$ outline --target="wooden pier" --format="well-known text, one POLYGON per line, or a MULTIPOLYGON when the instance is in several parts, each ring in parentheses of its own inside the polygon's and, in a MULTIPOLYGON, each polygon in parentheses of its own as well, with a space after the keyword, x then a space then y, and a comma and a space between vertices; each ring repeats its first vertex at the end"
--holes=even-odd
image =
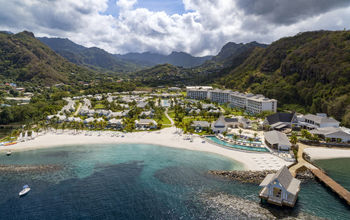
POLYGON ((328 176, 325 173, 318 169, 310 169, 313 174, 322 182, 327 186, 334 192, 339 195, 340 198, 344 199, 347 203, 349 206, 350 204, 350 192, 343 187, 328 176))

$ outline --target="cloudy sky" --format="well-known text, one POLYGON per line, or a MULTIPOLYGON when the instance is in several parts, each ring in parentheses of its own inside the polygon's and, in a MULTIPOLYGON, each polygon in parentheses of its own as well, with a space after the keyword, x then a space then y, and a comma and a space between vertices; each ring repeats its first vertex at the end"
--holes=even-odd
POLYGON ((37 36, 61 37, 68 38, 75 42, 89 47, 94 46, 102 48, 112 53, 143 52, 148 51, 166 54, 172 51, 184 51, 197 56, 201 55, 216 54, 225 43, 232 41, 237 43, 254 41, 269 43, 282 37, 293 35, 303 31, 324 29, 331 30, 341 30, 350 28, 350 0, 0 0, 0 30, 8 30, 14 32, 25 30, 32 31, 37 36))

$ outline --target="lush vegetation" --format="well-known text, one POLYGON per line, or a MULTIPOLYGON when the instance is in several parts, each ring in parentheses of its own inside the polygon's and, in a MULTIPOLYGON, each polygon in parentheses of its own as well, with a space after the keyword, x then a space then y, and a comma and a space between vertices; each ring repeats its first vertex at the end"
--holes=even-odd
POLYGON ((244 92, 247 91, 264 94, 268 97, 278 99, 279 105, 287 109, 314 113, 321 112, 325 112, 339 120, 345 125, 350 126, 350 31, 319 31, 299 34, 293 37, 283 38, 273 43, 268 48, 256 48, 252 54, 247 58, 243 64, 238 67, 231 70, 228 74, 216 82, 230 88, 244 92))
POLYGON ((36 39, 32 33, 26 31, 16 34, 12 34, 0 33, 0 77, 3 81, 28 82, 38 85, 52 85, 56 83, 71 83, 89 79, 96 73, 93 71, 80 67, 69 62, 54 52, 48 47, 36 39))
POLYGON ((15 105, 10 107, 6 107, 0 110, 0 124, 20 123, 24 124, 28 124, 42 120, 46 118, 49 114, 54 114, 58 111, 65 105, 65 101, 61 99, 69 94, 66 92, 57 92, 49 93, 48 91, 36 95, 32 98, 30 103, 26 105, 15 105))

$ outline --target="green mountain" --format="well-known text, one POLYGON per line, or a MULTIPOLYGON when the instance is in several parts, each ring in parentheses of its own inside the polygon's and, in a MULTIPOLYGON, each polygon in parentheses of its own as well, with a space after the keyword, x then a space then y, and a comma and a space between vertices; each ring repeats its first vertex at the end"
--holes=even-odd
POLYGON ((121 73, 125 73, 140 70, 143 66, 136 63, 127 61, 119 58, 109 53, 102 49, 95 47, 87 48, 83 46, 77 44, 73 42, 68 39, 58 38, 50 38, 44 37, 42 38, 38 38, 39 40, 47 45, 53 50, 57 53, 64 57, 71 62, 76 64, 85 66, 90 68, 96 70, 107 72, 109 71, 121 73))
POLYGON ((279 102, 279 106, 284 105, 284 108, 292 110, 302 110, 314 113, 320 112, 324 112, 334 117, 338 120, 342 120, 343 124, 350 126, 350 31, 319 31, 315 32, 305 32, 292 37, 283 38, 273 43, 266 48, 256 48, 242 64, 235 68, 230 69, 229 73, 215 82, 226 87, 242 91, 250 91, 254 93, 261 93, 271 98, 276 98, 279 102))
POLYGON ((141 64, 147 66, 152 66, 162 64, 171 64, 176 66, 188 68, 202 65, 204 62, 212 58, 212 56, 196 57, 193 56, 189 54, 182 52, 172 52, 172 53, 168 55, 164 55, 155 53, 146 52, 144 53, 130 53, 123 55, 114 55, 122 59, 127 60, 141 64))
POLYGON ((189 71, 181 67, 177 67, 173 65, 169 64, 160 64, 162 65, 157 65, 151 68, 139 71, 134 73, 128 74, 129 79, 136 81, 148 86, 156 86, 163 85, 161 86, 169 85, 182 84, 186 84, 187 80, 192 80, 192 76, 190 75, 191 71, 189 71))
POLYGON ((73 64, 57 54, 44 44, 37 40, 31 32, 26 31, 16 34, 0 33, 0 79, 21 82, 29 82, 34 84, 49 85, 62 82, 65 83, 79 80, 83 80, 95 74, 94 72, 73 64))
POLYGON ((163 84, 167 85, 172 84, 172 85, 176 84, 183 85, 212 83, 216 79, 228 74, 230 70, 242 64, 249 55, 253 52, 256 47, 264 48, 266 45, 253 42, 245 44, 238 44, 230 42, 231 43, 226 44, 217 55, 206 61, 202 65, 191 68, 177 67, 170 64, 158 65, 145 70, 143 70, 127 75, 130 77, 147 85, 158 85, 163 84))

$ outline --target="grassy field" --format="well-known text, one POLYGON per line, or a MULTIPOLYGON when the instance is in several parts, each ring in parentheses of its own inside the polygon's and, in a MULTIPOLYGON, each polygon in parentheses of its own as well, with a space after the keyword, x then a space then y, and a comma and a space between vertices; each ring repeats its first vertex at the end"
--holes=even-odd
POLYGON ((163 112, 162 119, 159 121, 156 122, 164 125, 165 124, 171 124, 170 120, 168 119, 164 113, 163 112))
POLYGON ((104 109, 105 107, 103 104, 99 103, 97 104, 96 104, 94 108, 97 109, 104 109))

